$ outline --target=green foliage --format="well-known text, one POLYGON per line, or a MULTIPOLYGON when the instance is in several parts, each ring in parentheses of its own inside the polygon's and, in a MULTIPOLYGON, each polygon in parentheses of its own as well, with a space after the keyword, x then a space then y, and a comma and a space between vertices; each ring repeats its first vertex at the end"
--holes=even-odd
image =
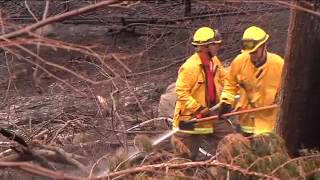
MULTIPOLYGON (((235 168, 239 168, 252 172, 261 173, 283 179, 311 180, 318 179, 320 180, 320 153, 315 150, 301 150, 301 156, 293 160, 288 154, 283 140, 277 134, 267 133, 247 138, 239 134, 231 134, 222 139, 219 144, 217 150, 217 160, 223 163, 230 164, 235 168)), ((211 166, 209 167, 205 167, 173 169, 166 170, 162 169, 157 173, 146 171, 133 175, 133 179, 139 180, 142 179, 166 179, 179 180, 186 179, 186 177, 194 177, 198 179, 208 179, 255 180, 261 179, 260 177, 254 176, 249 176, 238 171, 231 170, 227 168, 215 166, 211 166)), ((141 152, 152 152, 153 156, 148 156, 148 163, 158 162, 156 154, 161 157, 161 152, 156 153, 150 146, 151 142, 147 136, 137 136, 134 141, 135 147, 141 152)), ((121 153, 117 153, 112 159, 110 163, 110 169, 113 170, 117 167, 117 169, 124 169, 135 164, 128 163, 124 160, 128 157, 121 153)), ((170 159, 169 163, 176 164, 190 162, 185 159, 175 158, 177 159, 170 159)), ((142 159, 136 162, 142 163, 142 159)))
MULTIPOLYGON (((219 143, 217 159, 221 162, 232 164, 251 171, 272 175, 281 179, 306 179, 308 175, 308 179, 315 179, 320 178, 320 173, 315 173, 318 168, 320 168, 320 155, 318 151, 303 151, 303 156, 293 160, 288 154, 283 139, 277 135, 272 133, 263 134, 248 138, 243 137, 239 134, 232 134, 226 137, 219 143)), ((242 175, 237 172, 231 172, 220 168, 217 175, 221 178, 227 177, 228 172, 230 179, 241 179, 242 175)), ((246 177, 246 179, 256 179, 252 177, 246 177)))

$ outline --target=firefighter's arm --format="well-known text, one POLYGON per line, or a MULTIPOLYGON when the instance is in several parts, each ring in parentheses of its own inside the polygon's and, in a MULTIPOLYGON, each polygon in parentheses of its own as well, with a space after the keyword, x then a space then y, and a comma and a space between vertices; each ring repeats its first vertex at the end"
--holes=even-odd
POLYGON ((219 85, 223 87, 225 78, 226 78, 227 72, 227 71, 223 66, 220 61, 216 60, 218 61, 213 62, 217 64, 217 70, 216 74, 218 77, 218 81, 219 85))
MULTIPOLYGON (((282 85, 281 80, 279 80, 277 88, 276 94, 274 98, 274 104, 278 104, 280 99, 280 90, 282 89, 282 85)), ((283 64, 284 60, 279 56, 277 56, 279 59, 278 64, 277 62, 278 72, 277 72, 280 76, 280 77, 282 76, 283 64)))
POLYGON ((223 88, 225 80, 227 75, 227 71, 222 65, 220 66, 219 67, 219 78, 218 82, 223 88))
POLYGON ((193 113, 197 112, 201 106, 201 104, 194 99, 191 95, 192 88, 195 86, 196 82, 196 77, 194 77, 194 76, 188 68, 189 67, 182 66, 179 70, 178 77, 176 83, 176 88, 177 100, 181 102, 184 106, 187 109, 193 113))
POLYGON ((230 105, 234 106, 235 98, 235 94, 236 96, 239 90, 239 86, 237 84, 237 75, 239 72, 239 65, 234 60, 233 64, 232 62, 224 80, 224 84, 222 94, 221 92, 220 102, 223 102, 230 105))

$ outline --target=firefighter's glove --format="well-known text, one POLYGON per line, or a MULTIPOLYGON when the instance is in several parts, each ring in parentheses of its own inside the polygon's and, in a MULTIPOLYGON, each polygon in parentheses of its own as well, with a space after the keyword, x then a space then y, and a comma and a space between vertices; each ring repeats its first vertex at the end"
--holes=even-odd
POLYGON ((200 113, 199 112, 196 116, 197 119, 200 119, 206 117, 204 114, 200 113))
POLYGON ((209 109, 205 107, 201 106, 196 112, 195 114, 195 118, 199 119, 207 117, 209 114, 209 109))
POLYGON ((223 114, 225 114, 231 112, 232 108, 232 106, 231 105, 224 102, 222 102, 219 108, 218 113, 218 118, 221 119, 223 114))
POLYGON ((182 120, 179 124, 179 129, 182 130, 194 130, 195 126, 195 122, 183 121, 182 120))

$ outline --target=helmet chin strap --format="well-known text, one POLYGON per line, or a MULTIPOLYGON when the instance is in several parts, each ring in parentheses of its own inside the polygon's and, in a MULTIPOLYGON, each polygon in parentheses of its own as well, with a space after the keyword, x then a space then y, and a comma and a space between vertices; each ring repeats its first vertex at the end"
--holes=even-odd
POLYGON ((208 53, 208 54, 210 57, 211 58, 215 56, 213 55, 212 54, 209 50, 208 53))
POLYGON ((257 68, 263 65, 264 64, 265 64, 267 56, 267 52, 266 47, 264 44, 263 50, 259 57, 256 59, 259 60, 252 63, 257 67, 257 68))
POLYGON ((263 64, 266 62, 267 54, 266 46, 264 46, 264 48, 263 52, 261 56, 262 59, 263 57, 263 64))
MULTIPOLYGON (((209 49, 208 45, 203 46, 207 48, 207 52, 206 52, 209 56, 211 58, 215 56, 215 55, 212 54, 209 49)), ((196 52, 202 52, 200 47, 198 45, 196 48, 196 52)))
POLYGON ((206 46, 208 50, 208 54, 210 57, 211 58, 217 55, 217 52, 216 54, 212 54, 210 50, 209 49, 209 45, 206 46))
POLYGON ((264 49, 259 58, 258 59, 262 61, 257 62, 259 63, 255 65, 258 67, 259 67, 263 65, 264 63, 265 65, 266 59, 266 49, 264 46, 264 49))

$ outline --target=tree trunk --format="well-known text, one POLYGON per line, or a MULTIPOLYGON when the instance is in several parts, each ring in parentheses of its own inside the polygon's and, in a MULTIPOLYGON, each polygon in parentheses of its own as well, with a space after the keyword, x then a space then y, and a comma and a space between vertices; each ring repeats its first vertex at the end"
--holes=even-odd
MULTIPOLYGON (((280 134, 286 141, 289 152, 293 155, 297 155, 299 149, 304 148, 309 148, 320 147, 320 136, 319 129, 320 125, 318 109, 320 106, 320 61, 320 17, 311 13, 299 10, 292 10, 289 28, 284 70, 284 76, 282 84, 281 101, 281 107, 277 129, 280 134)), ((300 0, 297 5, 310 9, 310 7, 306 7, 300 0)))

